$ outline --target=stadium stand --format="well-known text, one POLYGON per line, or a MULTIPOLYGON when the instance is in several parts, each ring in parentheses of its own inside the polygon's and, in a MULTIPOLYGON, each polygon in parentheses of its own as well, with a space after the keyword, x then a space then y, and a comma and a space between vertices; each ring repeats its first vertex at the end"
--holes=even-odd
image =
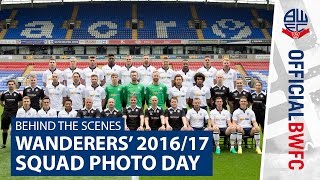
MULTIPOLYGON (((197 30, 188 23, 194 20, 199 20, 207 25, 202 27, 204 39, 265 39, 261 29, 252 25, 250 21, 254 18, 250 8, 229 8, 214 4, 203 4, 201 3, 192 5, 196 10, 198 19, 192 16, 191 3, 156 3, 137 2, 136 4, 130 3, 115 2, 104 4, 80 4, 77 13, 76 21, 80 23, 80 27, 75 27, 72 34, 71 39, 132 39, 131 21, 133 12, 132 7, 136 7, 137 20, 143 24, 138 26, 138 39, 198 39, 197 30)), ((13 20, 17 22, 17 27, 10 27, 4 38, 7 39, 65 39, 67 30, 67 26, 63 26, 65 22, 69 20, 72 15, 74 5, 68 4, 63 6, 55 5, 50 5, 40 8, 18 8, 17 13, 13 20)), ((259 16, 271 24, 272 22, 272 11, 258 10, 259 16)), ((0 19, 7 19, 10 15, 11 10, 5 10, 0 12, 0 19)), ((269 33, 271 28, 267 27, 269 33)))
POLYGON ((138 38, 141 39, 197 39, 196 29, 190 29, 188 26, 188 20, 192 19, 188 4, 164 4, 156 3, 150 4, 142 3, 138 5, 138 16, 139 20, 143 20, 144 24, 144 28, 138 30, 138 38), (179 11, 176 10, 179 9, 179 11))
POLYGON ((205 39, 248 39, 246 38, 253 39, 264 39, 263 35, 260 28, 253 28, 250 21, 253 17, 249 8, 224 8, 214 5, 206 5, 198 4, 197 9, 198 15, 200 20, 206 20, 208 27, 203 29, 203 32, 205 39))
MULTIPOLYGON (((17 77, 21 77, 28 63, 29 62, 10 62, 12 63, 1 62, 0 65, 0 91, 3 91, 8 89, 6 84, 8 80, 12 79, 16 79, 17 77)), ((22 89, 25 87, 21 86, 21 87, 22 89)))
POLYGON ((241 64, 245 69, 247 73, 247 75, 257 79, 262 82, 263 90, 267 90, 267 86, 268 86, 267 82, 269 73, 269 62, 241 62, 241 64))
POLYGON ((18 21, 18 24, 16 28, 10 28, 6 34, 5 39, 64 39, 66 34, 67 30, 62 28, 62 23, 63 25, 64 20, 69 19, 71 10, 72 10, 72 5, 64 5, 62 6, 54 5, 49 8, 24 8, 18 9, 18 12, 14 19, 18 21))
POLYGON ((77 19, 81 20, 81 25, 79 29, 74 29, 72 39, 92 39, 96 38, 111 39, 131 39, 131 29, 125 27, 126 20, 131 20, 131 3, 110 3, 108 4, 80 5, 77 19), (90 14, 88 17, 88 13, 90 14), (121 9, 121 11, 118 10, 121 9))

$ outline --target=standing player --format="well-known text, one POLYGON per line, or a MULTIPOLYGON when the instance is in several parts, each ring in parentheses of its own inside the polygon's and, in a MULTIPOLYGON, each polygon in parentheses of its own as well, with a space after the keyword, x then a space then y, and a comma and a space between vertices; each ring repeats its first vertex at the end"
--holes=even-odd
POLYGON ((175 72, 171 69, 169 67, 169 61, 166 57, 163 61, 163 65, 162 67, 158 69, 160 80, 159 79, 160 83, 161 83, 167 86, 167 87, 168 93, 172 87, 173 82, 175 74, 175 72))
POLYGON ((241 96, 245 96, 250 104, 251 102, 252 104, 252 98, 251 94, 248 90, 244 89, 243 88, 243 82, 240 78, 236 80, 236 90, 233 91, 229 94, 228 101, 230 108, 230 112, 232 112, 239 108, 240 106, 239 101, 241 96))
POLYGON ((186 87, 185 87, 182 85, 184 80, 181 74, 177 74, 174 78, 174 85, 169 91, 169 99, 173 98, 171 97, 176 97, 178 100, 178 108, 182 109, 186 114, 187 110, 187 103, 189 100, 189 89, 186 87))
POLYGON ((238 154, 242 154, 242 146, 241 148, 242 141, 242 137, 243 135, 248 136, 254 136, 254 137, 256 144, 256 152, 261 155, 260 142, 260 129, 256 121, 256 118, 254 112, 249 108, 248 107, 248 102, 246 97, 241 95, 240 100, 240 107, 234 111, 232 118, 233 122, 237 125, 237 136, 238 150, 238 154))
POLYGON ((97 67, 96 57, 94 56, 90 56, 89 59, 89 67, 88 67, 84 69, 83 68, 83 72, 85 84, 86 87, 91 85, 91 76, 92 74, 96 74, 98 78, 98 82, 100 82, 100 85, 103 86, 105 82, 104 78, 103 71, 97 67))
POLYGON ((131 96, 130 99, 130 106, 129 106, 125 108, 123 113, 123 117, 125 121, 125 129, 128 130, 134 130, 142 131, 144 130, 143 125, 144 127, 144 119, 143 110, 141 107, 137 106, 137 99, 135 96, 131 96))
MULTIPOLYGON (((201 100, 198 98, 194 98, 193 103, 193 108, 189 110, 188 111, 186 115, 187 120, 190 124, 190 126, 193 130, 197 131, 199 130, 203 130, 205 129, 205 125, 207 124, 209 119, 209 115, 208 115, 207 111, 201 108, 200 107, 201 100)), ((210 124, 207 126, 209 127, 212 125, 210 124)))
POLYGON ((204 74, 200 73, 196 73, 194 77, 194 79, 196 83, 196 85, 191 88, 190 93, 189 107, 191 107, 193 103, 193 99, 198 98, 200 99, 200 104, 201 108, 207 110, 207 106, 210 105, 210 97, 211 99, 210 89, 206 86, 204 86, 203 82, 205 81, 205 77, 204 74))
POLYGON ((119 80, 118 78, 118 74, 112 72, 111 77, 112 84, 107 86, 105 89, 106 98, 107 102, 111 97, 115 102, 115 108, 121 112, 122 112, 122 106, 124 101, 124 97, 123 92, 124 88, 123 86, 118 84, 119 80))
POLYGON ((62 109, 64 100, 65 100, 67 96, 66 87, 60 83, 58 81, 59 77, 57 76, 59 75, 54 73, 52 76, 52 83, 47 85, 45 91, 45 95, 49 97, 51 101, 52 108, 56 110, 58 114, 62 109))
POLYGON ((215 142, 216 148, 215 154, 220 154, 221 152, 219 144, 220 136, 220 135, 225 136, 230 136, 230 141, 231 145, 230 152, 234 154, 236 154, 237 153, 234 147, 236 139, 236 127, 231 121, 231 117, 230 112, 223 108, 223 100, 221 97, 217 97, 216 99, 215 97, 215 109, 211 110, 210 115, 210 119, 213 131, 213 137, 215 142))
POLYGON ((51 108, 50 105, 51 105, 50 102, 50 98, 46 96, 45 98, 44 96, 42 103, 42 107, 38 112, 38 117, 49 117, 56 118, 58 113, 57 112, 56 110, 51 108))
POLYGON ((172 97, 170 100, 170 105, 172 106, 165 110, 164 117, 165 115, 166 129, 168 131, 172 131, 172 130, 176 131, 185 130, 191 130, 188 128, 188 124, 185 115, 185 111, 178 107, 178 100, 176 97, 172 97))
POLYGON ((146 130, 160 131, 164 131, 166 129, 165 126, 164 114, 162 108, 158 106, 158 99, 156 96, 152 96, 151 99, 151 105, 145 112, 145 122, 146 130))
POLYGON ((229 87, 230 91, 234 91, 236 84, 237 76, 237 72, 235 70, 230 68, 230 63, 229 59, 225 58, 223 60, 223 69, 219 70, 218 73, 222 73, 224 78, 224 82, 223 84, 227 87, 229 87))
POLYGON ((176 74, 181 74, 183 78, 183 81, 182 86, 187 87, 185 88, 191 89, 194 85, 195 82, 194 79, 195 72, 189 69, 189 61, 185 59, 184 59, 182 63, 183 65, 182 69, 181 70, 176 72, 176 74))
POLYGON ((120 118, 122 117, 122 113, 119 110, 115 109, 115 100, 113 98, 109 98, 107 104, 107 108, 101 112, 101 117, 115 118, 118 117, 116 118, 120 118))
POLYGON ((73 109, 72 108, 72 100, 70 99, 66 99, 64 103, 64 107, 65 107, 63 110, 58 113, 58 117, 61 118, 73 118, 77 117, 77 112, 73 109))
POLYGON ((111 74, 116 73, 119 77, 120 75, 121 68, 120 66, 115 64, 115 56, 113 54, 109 54, 108 57, 108 64, 102 67, 103 75, 104 73, 105 82, 105 86, 107 86, 111 84, 111 74))
POLYGON ((152 82, 152 73, 157 70, 156 69, 154 66, 150 65, 149 61, 149 57, 148 55, 144 55, 144 62, 142 66, 141 64, 141 66, 137 68, 137 70, 139 73, 139 75, 140 83, 146 87, 148 85, 152 82))
POLYGON ((5 148, 6 148, 6 142, 8 134, 8 130, 10 126, 12 118, 16 116, 18 109, 22 104, 22 96, 19 92, 15 91, 15 81, 13 80, 8 80, 7 82, 8 90, 3 92, 1 95, 1 99, 0 104, 4 108, 1 119, 1 129, 3 130, 2 133, 3 144, 0 148, 0 149, 5 148))
POLYGON ((122 67, 120 71, 121 77, 121 84, 125 86, 126 85, 128 85, 131 81, 131 77, 130 75, 132 71, 137 71, 137 68, 133 66, 132 60, 132 56, 128 55, 126 57, 126 64, 122 67))
POLYGON ((56 60, 57 59, 50 59, 49 62, 49 68, 44 72, 42 78, 44 88, 45 87, 49 84, 53 83, 52 82, 53 77, 52 76, 54 73, 57 74, 60 79, 58 79, 59 82, 63 82, 63 75, 62 71, 56 68, 57 65, 56 60))
POLYGON ((228 87, 224 86, 223 83, 224 79, 222 73, 217 73, 216 78, 217 84, 215 86, 211 87, 210 91, 211 95, 211 109, 215 109, 215 100, 217 97, 221 97, 223 101, 223 108, 226 109, 227 109, 227 99, 229 95, 230 91, 228 87))
MULTIPOLYGON (((81 79, 81 77, 83 78, 84 76, 81 69, 77 68, 77 59, 74 57, 70 59, 70 64, 69 68, 65 69, 63 72, 64 85, 69 86, 73 84, 73 75, 76 71, 79 75, 81 79)), ((83 81, 82 83, 84 83, 83 81)))
POLYGON ((205 79, 204 84, 206 87, 211 88, 215 83, 215 78, 217 71, 217 69, 211 66, 211 61, 209 56, 206 56, 204 60, 204 66, 200 68, 199 68, 197 72, 199 72, 205 75, 205 79))
POLYGON ((24 97, 23 98, 23 105, 22 107, 18 109, 16 117, 19 118, 27 118, 38 117, 37 115, 37 111, 30 106, 31 103, 30 98, 31 97, 26 96, 24 97))
POLYGON ((82 118, 100 118, 100 111, 97 109, 93 108, 93 100, 89 97, 88 96, 85 100, 85 106, 84 108, 79 110, 77 113, 77 117, 82 118))
POLYGON ((44 90, 39 86, 37 86, 37 76, 33 74, 29 76, 30 82, 30 86, 25 87, 25 89, 23 91, 23 97, 26 96, 30 97, 31 103, 31 107, 36 110, 40 110, 40 107, 41 101, 44 97, 44 90))
POLYGON ((92 74, 91 77, 91 86, 87 86, 85 90, 85 97, 91 97, 93 102, 93 107, 101 112, 103 108, 104 106, 105 108, 105 100, 106 96, 105 91, 103 87, 99 86, 98 81, 98 77, 96 74, 92 74))
POLYGON ((168 97, 167 92, 167 87, 161 83, 159 81, 159 73, 158 71, 154 71, 152 74, 152 84, 146 87, 146 100, 148 101, 147 104, 150 105, 151 105, 151 98, 152 96, 156 96, 158 99, 158 104, 161 108, 165 109, 165 104, 167 100, 168 97))
POLYGON ((76 111, 77 111, 83 108, 84 107, 85 91, 86 87, 84 85, 80 84, 80 77, 81 77, 79 72, 74 72, 72 76, 73 80, 73 82, 72 84, 67 86, 67 96, 72 102, 72 109, 76 111))
POLYGON ((130 106, 130 98, 131 96, 135 96, 137 98, 137 102, 136 102, 138 106, 142 107, 144 105, 145 101, 144 99, 145 97, 144 92, 145 94, 145 89, 143 85, 141 85, 138 81, 138 74, 136 71, 132 71, 131 74, 131 83, 124 87, 124 99, 126 106, 130 106))
POLYGON ((265 115, 266 105, 266 101, 267 97, 266 93, 262 91, 262 84, 261 82, 257 82, 256 81, 255 86, 256 91, 252 93, 252 101, 253 99, 252 109, 254 112, 256 116, 256 119, 258 123, 261 127, 263 133, 264 125, 265 115))

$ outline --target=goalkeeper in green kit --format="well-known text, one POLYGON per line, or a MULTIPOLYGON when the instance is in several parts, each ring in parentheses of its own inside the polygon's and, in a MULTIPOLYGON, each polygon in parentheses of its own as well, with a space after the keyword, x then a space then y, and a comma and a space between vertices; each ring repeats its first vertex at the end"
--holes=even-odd
POLYGON ((109 85, 105 88, 106 96, 106 101, 107 101, 111 98, 113 98, 115 102, 115 109, 121 112, 122 112, 122 106, 124 101, 123 90, 123 86, 119 84, 118 85, 119 79, 118 74, 116 73, 112 73, 111 76, 111 81, 112 81, 110 85, 109 85))
POLYGON ((145 100, 144 98, 145 98, 144 94, 145 90, 144 91, 144 86, 139 83, 138 79, 138 75, 137 71, 131 71, 130 75, 131 79, 131 81, 129 84, 124 87, 124 98, 126 106, 126 107, 130 106, 130 98, 131 96, 135 96, 137 100, 136 106, 143 108, 145 100))
POLYGON ((158 99, 158 106, 162 108, 164 111, 165 107, 165 104, 168 97, 167 90, 167 86, 159 82, 159 75, 160 75, 158 71, 154 71, 152 74, 152 78, 153 80, 152 84, 148 85, 146 88, 146 96, 147 104, 150 105, 151 105, 151 100, 150 100, 152 96, 156 96, 158 99))

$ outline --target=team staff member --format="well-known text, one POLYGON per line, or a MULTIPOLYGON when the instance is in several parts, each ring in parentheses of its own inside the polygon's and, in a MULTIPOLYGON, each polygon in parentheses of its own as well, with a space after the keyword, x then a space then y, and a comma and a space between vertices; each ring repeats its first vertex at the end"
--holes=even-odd
POLYGON ((37 76, 33 74, 29 76, 30 84, 30 86, 25 87, 25 89, 23 91, 23 97, 27 96, 30 97, 31 103, 31 107, 36 110, 40 110, 40 108, 41 100, 45 97, 44 92, 44 91, 41 87, 37 85, 37 76))
POLYGON ((42 107, 38 112, 38 117, 49 117, 56 118, 58 113, 57 112, 56 110, 51 108, 50 105, 51 105, 50 98, 46 96, 46 97, 43 98, 42 103, 42 107))
POLYGON ((160 75, 158 71, 154 71, 152 74, 152 84, 146 87, 146 96, 147 104, 150 105, 151 105, 151 98, 152 96, 156 96, 158 99, 158 104, 163 110, 165 107, 165 105, 168 97, 167 92, 167 87, 163 84, 159 82, 159 75, 160 75))
POLYGON ((137 100, 136 104, 141 107, 143 106, 145 102, 144 97, 145 99, 145 89, 143 85, 139 83, 138 78, 138 73, 135 71, 131 71, 131 83, 130 83, 124 87, 124 99, 126 106, 130 106, 131 102, 130 103, 130 98, 131 96, 135 96, 137 99, 137 100))
POLYGON ((193 101, 195 98, 199 98, 200 100, 200 104, 201 108, 207 110, 207 106, 210 105, 210 97, 211 99, 210 89, 206 86, 204 86, 203 82, 205 81, 205 77, 204 74, 200 73, 196 73, 194 77, 195 82, 196 80, 196 85, 191 88, 190 93, 189 107, 191 107, 193 105, 193 101))
POLYGON ((116 118, 116 117, 120 118, 122 117, 122 113, 119 110, 115 109, 115 100, 113 98, 109 98, 107 104, 107 109, 104 109, 101 113, 101 117, 116 118))
POLYGON ((80 83, 80 81, 81 77, 79 72, 74 72, 72 76, 73 80, 73 82, 72 84, 67 86, 67 95, 72 101, 72 109, 76 111, 77 111, 83 108, 84 106, 85 95, 85 91, 86 87, 80 83))
POLYGON ((112 98, 115 102, 115 107, 117 110, 122 112, 122 106, 124 101, 124 97, 123 93, 124 87, 118 83, 119 81, 118 74, 114 73, 112 73, 111 76, 111 81, 112 81, 110 85, 108 85, 105 89, 106 99, 108 102, 108 99, 112 98))
POLYGON ((129 106, 125 108, 123 113, 123 117, 125 121, 125 130, 134 130, 142 131, 144 130, 143 125, 144 127, 144 117, 143 110, 141 107, 137 106, 137 99, 135 96, 131 96, 130 99, 130 106, 129 106))
POLYGON ((261 126, 263 132, 264 126, 265 116, 266 104, 267 94, 266 93, 262 91, 262 83, 260 82, 256 82, 255 87, 256 91, 252 93, 252 101, 253 99, 252 109, 254 112, 256 116, 256 119, 259 125, 261 126))
POLYGON ((236 110, 234 112, 232 118, 233 123, 237 126, 237 136, 238 150, 238 154, 242 154, 242 146, 241 148, 242 141, 242 137, 243 135, 248 136, 254 136, 254 137, 256 144, 256 150, 257 154, 261 154, 260 143, 260 129, 256 121, 256 118, 254 112, 249 108, 248 107, 248 102, 246 97, 241 95, 240 100, 240 107, 236 110))
POLYGON ((169 91, 169 99, 173 98, 171 97, 176 97, 178 100, 178 108, 183 109, 186 114, 187 110, 187 103, 189 100, 189 90, 188 88, 183 86, 183 82, 184 80, 181 74, 177 74, 174 78, 174 85, 169 91))
POLYGON ((220 154, 221 152, 219 144, 220 138, 220 136, 230 136, 230 142, 231 146, 230 151, 231 153, 236 154, 237 153, 234 147, 234 146, 236 139, 236 127, 231 121, 231 116, 230 112, 223 108, 223 100, 220 96, 215 99, 215 109, 211 110, 210 115, 210 119, 212 127, 213 133, 213 137, 215 142, 216 148, 215 154, 220 154))
POLYGON ((216 78, 217 84, 215 86, 211 87, 210 91, 211 95, 211 108, 214 109, 215 109, 215 100, 217 97, 221 97, 223 101, 223 108, 226 109, 227 109, 227 99, 229 95, 230 92, 229 88, 223 85, 224 79, 222 73, 217 73, 216 78))
POLYGON ((232 112, 239 108, 240 106, 240 102, 239 104, 240 98, 241 96, 245 96, 250 104, 251 102, 252 104, 252 98, 251 93, 247 90, 243 88, 243 82, 240 78, 236 80, 236 90, 233 91, 229 94, 228 101, 230 108, 230 112, 232 112))
POLYGON ((75 118, 77 115, 77 111, 75 111, 72 107, 72 100, 70 99, 66 99, 64 103, 64 108, 63 110, 59 112, 58 117, 61 118, 75 118))
POLYGON ((185 115, 185 111, 178 107, 178 100, 176 97, 172 97, 170 100, 170 105, 172 106, 167 109, 166 110, 164 114, 166 125, 166 129, 167 131, 178 130, 178 131, 183 130, 189 130, 187 121, 185 115))
POLYGON ((145 122, 146 130, 151 130, 155 131, 159 130, 160 131, 164 131, 165 129, 165 125, 164 114, 162 108, 158 106, 158 99, 156 96, 152 96, 151 99, 151 106, 147 109, 145 111, 145 122))
POLYGON ((38 117, 37 115, 37 111, 30 106, 31 103, 30 98, 31 97, 26 96, 24 97, 23 98, 23 105, 22 107, 18 109, 16 117, 19 118, 27 118, 38 117))
POLYGON ((10 80, 8 81, 7 82, 8 90, 4 92, 1 94, 1 98, 0 105, 4 108, 1 119, 1 123, 2 135, 3 143, 1 147, 0 148, 1 149, 6 147, 6 142, 8 134, 8 130, 10 126, 11 122, 11 118, 15 117, 18 110, 18 108, 22 106, 22 96, 19 92, 15 91, 15 82, 14 80, 10 80))
MULTIPOLYGON (((201 100, 198 98, 194 98, 193 103, 193 108, 189 110, 188 111, 186 116, 188 123, 189 121, 190 126, 192 129, 197 131, 200 130, 204 130, 205 128, 205 124, 207 124, 209 119, 209 116, 206 110, 202 109, 200 106, 201 100)), ((209 122, 208 127, 212 126, 211 125, 209 120, 209 122)))
POLYGON ((85 106, 84 108, 79 110, 77 113, 77 117, 82 118, 100 118, 100 111, 97 109, 93 108, 93 102, 92 98, 88 97, 85 100, 85 106))

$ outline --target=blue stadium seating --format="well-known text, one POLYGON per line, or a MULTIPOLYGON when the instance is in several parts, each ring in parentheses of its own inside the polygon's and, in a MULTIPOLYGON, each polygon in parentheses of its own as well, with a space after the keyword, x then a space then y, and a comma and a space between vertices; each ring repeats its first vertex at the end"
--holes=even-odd
MULTIPOLYGON (((0 70, 0 90, 1 92, 7 90, 8 88, 6 84, 8 80, 13 79, 14 79, 21 76, 23 72, 23 70, 0 70)), ((23 88, 22 86, 20 89, 23 88)))
POLYGON ((150 3, 140 3, 137 5, 138 9, 138 19, 143 20, 144 24, 144 28, 138 30, 138 38, 141 39, 198 39, 195 29, 190 29, 188 26, 188 21, 192 19, 190 8, 189 4, 184 4, 150 3))
POLYGON ((70 19, 71 14, 73 6, 69 5, 57 6, 59 5, 54 5, 47 8, 26 8, 18 9, 18 12, 15 18, 18 22, 17 28, 10 28, 7 33, 5 37, 7 39, 64 39, 66 34, 67 30, 62 28, 63 22, 66 20, 70 19), (40 34, 40 27, 44 33, 40 34))
POLYGON ((8 19, 11 13, 11 10, 5 9, 3 10, 1 10, 0 13, 0 20, 3 20, 8 19))
POLYGON ((125 23, 127 20, 131 20, 131 3, 110 3, 104 4, 80 5, 77 19, 81 21, 81 27, 78 29, 74 29, 72 39, 93 39, 97 38, 110 39, 131 39, 132 30, 125 27, 125 23), (93 23, 96 23, 97 31, 94 30, 93 23), (115 33, 113 36, 111 33, 113 29, 115 33), (112 22, 105 22, 110 21, 112 22))
POLYGON ((261 29, 252 27, 250 20, 254 19, 250 9, 251 8, 225 8, 215 5, 202 5, 198 5, 197 8, 198 15, 200 20, 206 20, 208 28, 203 29, 203 32, 205 39, 246 39, 250 38, 251 39, 255 39, 259 38, 264 39, 263 32, 262 34, 261 29))
POLYGON ((268 70, 246 70, 246 71, 249 77, 250 76, 254 78, 258 78, 257 79, 262 82, 262 84, 263 90, 267 90, 268 83, 267 85, 267 83, 269 72, 268 70))

